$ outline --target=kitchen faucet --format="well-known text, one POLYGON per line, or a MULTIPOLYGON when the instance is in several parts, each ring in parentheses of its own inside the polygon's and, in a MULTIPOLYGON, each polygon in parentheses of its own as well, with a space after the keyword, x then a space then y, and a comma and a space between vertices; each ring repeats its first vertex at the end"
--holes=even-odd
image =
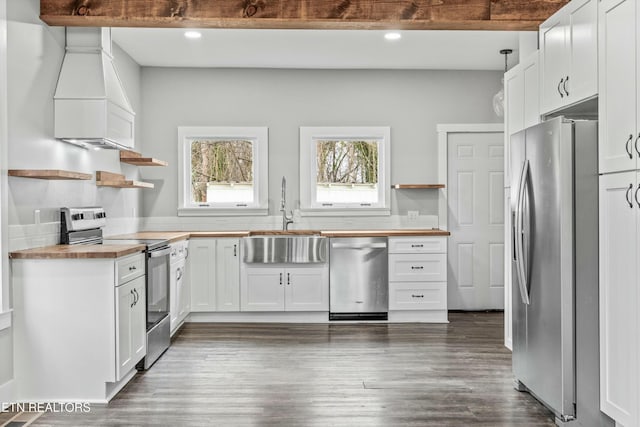
POLYGON ((288 230, 288 225, 293 223, 293 214, 291 211, 290 216, 287 215, 286 206, 286 179, 283 175, 281 185, 282 189, 281 198, 281 206, 280 210, 283 216, 282 221, 282 230, 284 231, 288 230))

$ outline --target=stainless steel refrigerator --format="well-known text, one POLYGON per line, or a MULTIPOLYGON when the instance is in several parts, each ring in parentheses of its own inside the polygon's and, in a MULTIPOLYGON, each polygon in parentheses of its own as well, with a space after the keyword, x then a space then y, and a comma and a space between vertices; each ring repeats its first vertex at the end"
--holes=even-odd
POLYGON ((609 420, 599 410, 598 277, 598 186, 597 163, 597 121, 574 121, 558 117, 514 134, 510 141, 511 181, 512 251, 513 369, 518 389, 529 392, 554 412, 557 422, 569 425, 598 426, 610 425, 609 420))

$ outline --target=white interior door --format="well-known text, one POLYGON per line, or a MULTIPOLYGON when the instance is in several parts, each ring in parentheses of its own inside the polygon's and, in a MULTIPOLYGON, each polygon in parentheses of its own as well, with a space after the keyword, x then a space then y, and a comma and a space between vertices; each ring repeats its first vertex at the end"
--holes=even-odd
POLYGON ((503 134, 499 132, 484 132, 482 133, 449 133, 447 142, 448 158, 448 225, 450 233, 448 253, 448 304, 450 309, 471 310, 502 309, 504 305, 504 192, 503 187, 504 147, 503 134))

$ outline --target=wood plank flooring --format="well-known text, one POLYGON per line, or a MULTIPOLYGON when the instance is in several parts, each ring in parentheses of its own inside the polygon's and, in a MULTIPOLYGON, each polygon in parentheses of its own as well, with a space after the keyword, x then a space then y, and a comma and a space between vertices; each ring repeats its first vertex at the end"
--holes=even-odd
POLYGON ((92 405, 90 414, 44 414, 32 425, 128 426, 554 426, 552 415, 528 394, 514 391, 511 370, 511 353, 502 346, 503 313, 451 313, 449 325, 417 324, 343 324, 317 325, 283 324, 188 324, 181 330, 168 351, 148 372, 139 375, 107 406, 92 405))

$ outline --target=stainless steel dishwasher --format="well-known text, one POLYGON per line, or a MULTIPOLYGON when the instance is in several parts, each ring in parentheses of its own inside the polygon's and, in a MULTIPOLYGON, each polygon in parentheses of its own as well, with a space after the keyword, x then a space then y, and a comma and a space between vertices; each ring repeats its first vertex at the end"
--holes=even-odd
POLYGON ((388 316, 388 250, 386 237, 360 237, 356 238, 330 238, 330 320, 387 320, 388 316))

